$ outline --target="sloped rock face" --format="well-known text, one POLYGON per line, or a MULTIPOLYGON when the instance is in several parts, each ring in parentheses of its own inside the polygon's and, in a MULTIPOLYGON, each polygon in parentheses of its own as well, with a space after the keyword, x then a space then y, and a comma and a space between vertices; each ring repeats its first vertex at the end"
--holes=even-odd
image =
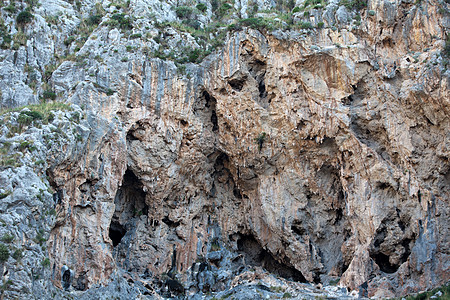
MULTIPOLYGON (((366 295, 387 297, 412 292, 443 283, 449 278, 445 263, 448 259, 447 217, 449 164, 448 135, 448 79, 433 65, 418 75, 401 55, 389 58, 395 63, 391 66, 349 32, 304 37, 304 41, 277 38, 254 31, 243 31, 233 35, 220 56, 211 57, 202 66, 192 68, 192 78, 188 80, 177 75, 173 65, 157 60, 138 60, 128 63, 127 71, 120 74, 120 91, 113 97, 102 98, 88 86, 79 88, 72 99, 99 113, 92 120, 97 127, 91 135, 85 152, 64 163, 55 166, 50 173, 56 189, 64 190, 65 197, 58 207, 58 220, 49 241, 50 257, 57 271, 65 265, 74 271, 73 286, 82 291, 94 283, 107 282, 114 268, 122 268, 133 274, 161 274, 174 268, 181 273, 186 272, 199 259, 207 256, 218 240, 232 250, 255 247, 264 250, 286 269, 299 270, 298 280, 318 283, 328 276, 340 276, 340 283, 353 289, 361 288, 366 295), (347 45, 335 46, 337 40, 352 41, 347 45), (312 43, 321 45, 321 49, 311 49, 312 43), (390 66, 394 75, 385 75, 390 66)), ((54 283, 59 286, 64 281, 60 272, 54 271, 54 283)), ((260 257, 253 258, 269 269, 271 264, 260 257)))
MULTIPOLYGON (((53 285, 61 289, 83 291, 110 283, 129 297, 136 297, 133 285, 147 289, 149 296, 157 291, 162 295, 218 292, 266 276, 262 270, 300 282, 329 283, 331 278, 363 296, 392 297, 434 287, 449 281, 449 221, 448 210, 450 178, 449 117, 449 70, 444 70, 440 54, 447 24, 440 18, 436 2, 425 3, 420 9, 414 4, 369 1, 368 6, 376 14, 363 16, 365 23, 357 30, 327 28, 313 31, 263 33, 247 28, 229 35, 223 51, 208 56, 200 65, 188 65, 183 76, 172 62, 149 58, 138 51, 126 60, 107 52, 101 65, 90 65, 87 71, 74 62, 64 62, 52 75, 51 84, 87 113, 80 130, 84 134, 77 147, 63 147, 57 157, 48 157, 47 179, 55 192, 55 214, 47 246, 53 285), (249 272, 248 266, 256 267, 256 272, 249 272)), ((103 27, 96 32, 98 40, 107 39, 112 47, 123 47, 120 32, 103 27)), ((84 53, 101 49, 92 38, 80 51, 84 53)), ((347 13, 342 5, 337 13, 344 24, 347 13)))

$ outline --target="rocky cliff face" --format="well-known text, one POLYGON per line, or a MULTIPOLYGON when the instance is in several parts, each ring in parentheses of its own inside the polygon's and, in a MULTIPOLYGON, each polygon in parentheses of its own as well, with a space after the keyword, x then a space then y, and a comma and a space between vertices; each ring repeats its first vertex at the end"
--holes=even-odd
MULTIPOLYGON (((362 297, 395 297, 445 284, 449 279, 449 223, 450 149, 448 45, 444 45, 449 24, 448 3, 435 1, 409 2, 368 1, 358 12, 345 3, 296 3, 289 24, 267 12, 246 20, 253 4, 244 1, 231 4, 224 19, 229 24, 224 45, 208 55, 192 27, 181 28, 176 21, 185 16, 171 4, 140 0, 100 5, 90 1, 75 3, 42 1, 33 11, 34 20, 24 24, 10 16, 5 19, 29 37, 24 46, 2 50, 2 105, 11 107, 38 102, 40 97, 66 101, 70 106, 52 106, 53 113, 36 114, 37 107, 2 114, 2 168, 0 175, 2 233, 12 235, 12 241, 2 241, 10 251, 24 249, 20 256, 3 260, 4 293, 8 298, 32 293, 44 297, 95 297, 143 298, 179 296, 197 297, 211 292, 236 298, 328 295, 344 297, 352 290, 362 297), (187 58, 198 63, 183 64, 184 47, 193 47, 187 58), (52 16, 60 16, 62 25, 52 23, 52 16), (338 281, 343 290, 328 285, 338 281), (315 285, 327 286, 323 291, 314 290, 315 285), (78 40, 77 29, 87 36, 78 40)), ((213 0, 196 17, 200 29, 212 24, 221 8, 213 0)), ((220 28, 202 41, 208 45, 225 34, 220 28)), ((285 5, 278 3, 258 3, 260 10, 285 5)))

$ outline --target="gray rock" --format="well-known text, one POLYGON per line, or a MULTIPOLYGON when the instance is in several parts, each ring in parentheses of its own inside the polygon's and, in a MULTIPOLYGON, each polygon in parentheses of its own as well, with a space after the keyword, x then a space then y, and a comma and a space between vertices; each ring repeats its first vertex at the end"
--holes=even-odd
POLYGON ((214 252, 209 252, 207 255, 208 260, 213 261, 217 261, 221 260, 223 255, 222 251, 212 251, 214 252))
POLYGON ((349 24, 349 23, 351 20, 351 16, 346 7, 344 6, 339 6, 339 7, 336 11, 336 19, 338 23, 342 26, 349 24))

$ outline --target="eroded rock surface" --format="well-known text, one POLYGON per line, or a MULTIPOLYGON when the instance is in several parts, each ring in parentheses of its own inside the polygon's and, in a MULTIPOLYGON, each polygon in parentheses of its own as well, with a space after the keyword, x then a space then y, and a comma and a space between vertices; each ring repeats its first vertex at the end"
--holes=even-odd
MULTIPOLYGON (((201 64, 188 64, 183 75, 173 62, 148 57, 144 50, 124 52, 123 32, 101 25, 82 48, 79 55, 104 55, 96 62, 91 59, 86 67, 74 62, 64 62, 51 74, 50 84, 84 114, 80 124, 65 125, 72 131, 61 151, 51 147, 42 156, 46 161, 46 175, 41 184, 52 187, 55 213, 46 231, 51 227, 47 245, 50 267, 44 275, 60 290, 43 286, 41 294, 56 293, 62 297, 69 292, 87 298, 100 294, 123 297, 198 297, 212 292, 219 296, 233 295, 243 299, 262 294, 269 297, 325 295, 335 297, 395 297, 445 284, 449 279, 449 221, 448 212, 450 177, 449 71, 443 66, 444 57, 441 53, 448 24, 440 18, 439 5, 449 5, 430 1, 420 6, 410 3, 369 1, 363 24, 354 31, 346 21, 352 13, 333 2, 319 15, 311 15, 312 20, 323 20, 331 27, 306 31, 260 31, 246 28, 229 33, 224 48, 208 56, 201 64), (338 280, 340 287, 329 287, 338 280), (118 56, 128 52, 127 60, 118 56)), ((148 7, 141 1, 132 1, 131 10, 145 15, 148 7)), ((16 199, 21 188, 10 187, 4 201, 16 199)), ((248 4, 242 0, 237 11, 244 11, 248 4)), ((10 138, 4 130, 2 143, 10 138)), ((146 42, 133 39, 133 45, 146 42)), ((175 18, 172 11, 166 18, 175 18)))

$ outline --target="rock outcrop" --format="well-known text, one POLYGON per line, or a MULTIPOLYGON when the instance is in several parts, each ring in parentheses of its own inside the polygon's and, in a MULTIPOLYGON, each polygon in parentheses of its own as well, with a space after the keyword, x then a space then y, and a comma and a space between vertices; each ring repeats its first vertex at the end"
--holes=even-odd
MULTIPOLYGON (((443 285, 449 280, 449 237, 450 135, 449 73, 443 49, 448 28, 448 4, 430 0, 421 3, 369 1, 358 26, 349 23, 356 13, 334 2, 311 13, 310 22, 321 23, 327 28, 271 31, 245 28, 228 32, 224 47, 209 55, 200 64, 188 64, 182 69, 172 61, 148 57, 148 48, 155 42, 137 38, 124 45, 126 34, 103 23, 116 12, 112 8, 76 55, 85 61, 66 61, 53 71, 47 81, 77 112, 60 113, 49 124, 14 135, 9 124, 20 124, 20 112, 5 114, 1 142, 18 144, 26 136, 41 143, 39 155, 44 167, 33 170, 33 150, 23 149, 22 168, 3 167, 0 179, 4 182, 2 206, 19 199, 40 210, 52 206, 48 221, 40 221, 43 235, 49 233, 47 248, 37 249, 40 257, 47 251, 49 268, 42 275, 56 287, 43 282, 38 291, 43 295, 73 293, 88 298, 100 294, 124 297, 193 296, 211 292, 227 295, 229 289, 242 299, 261 293, 278 297, 305 293, 313 298, 314 291, 298 288, 308 283, 329 285, 333 281, 362 297, 395 297, 443 285), (36 182, 44 200, 35 206, 28 196, 36 192, 14 185, 14 180, 36 182), (56 145, 44 138, 53 127, 68 132, 56 145)), ((131 1, 129 10, 148 16, 146 1, 131 1)), ((12 105, 37 102, 24 88, 21 100, 9 100, 12 105)), ((340 297, 347 296, 347 290, 328 286, 323 293, 340 297)), ((199 42, 174 31, 173 41, 199 42)), ((16 242, 27 243, 27 237, 19 238, 26 229, 15 231, 16 242)), ((235 11, 248 11, 242 0, 235 11)), ((154 8, 159 15, 169 8, 154 8)), ((42 245, 44 240, 37 238, 33 244, 42 245)), ((209 5, 204 21, 211 17, 209 5)), ((95 6, 85 1, 87 11, 95 6)), ((177 19, 172 10, 166 17, 177 19)), ((1 211, 8 216, 9 204, 1 211)), ((27 294, 16 290, 11 295, 27 294)), ((30 210, 22 215, 32 217, 30 210)))

